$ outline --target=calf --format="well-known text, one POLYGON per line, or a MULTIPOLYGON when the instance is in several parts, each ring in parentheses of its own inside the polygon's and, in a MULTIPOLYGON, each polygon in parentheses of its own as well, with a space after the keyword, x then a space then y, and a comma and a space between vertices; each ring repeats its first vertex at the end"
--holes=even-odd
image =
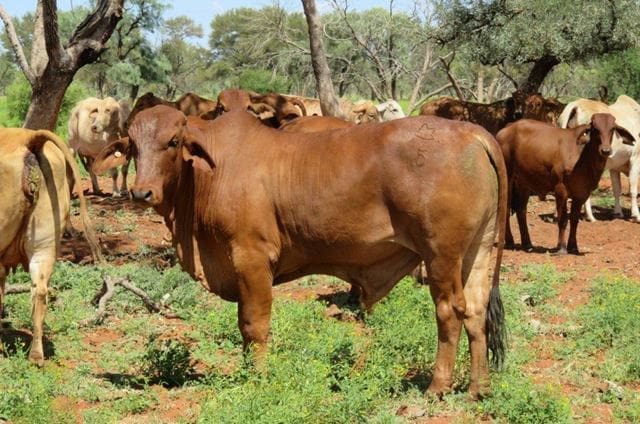
MULTIPOLYGON (((516 211, 521 237, 522 247, 529 250, 532 246, 526 222, 526 209, 529 196, 533 194, 543 196, 552 191, 555 196, 559 231, 557 248, 559 253, 578 253, 576 234, 582 206, 597 185, 611 151, 611 139, 617 128, 614 117, 609 114, 594 114, 589 124, 581 125, 571 129, 560 129, 549 124, 531 120, 521 120, 509 125, 496 135, 503 153, 509 177, 510 206, 516 211), (565 232, 567 221, 567 201, 571 198, 570 232, 567 246, 565 232)), ((506 244, 513 247, 513 237, 507 220, 506 244)))
MULTIPOLYGON (((463 324, 469 337, 471 357, 471 393, 478 394, 488 388, 487 344, 499 363, 504 353, 502 310, 499 298, 499 272, 506 216, 506 172, 499 148, 490 134, 476 125, 452 122, 435 117, 420 117, 313 133, 289 133, 266 127, 245 111, 231 111, 203 126, 201 119, 186 117, 174 109, 159 106, 139 114, 128 133, 140 166, 132 192, 134 198, 151 205, 164 216, 182 266, 209 290, 228 300, 237 301, 239 324, 245 347, 257 344, 259 363, 263 363, 271 316, 272 286, 314 273, 334 275, 360 287, 362 306, 367 310, 388 293, 401 278, 425 260, 429 275, 429 285, 436 308, 438 343, 435 371, 429 390, 438 394, 451 390, 458 341, 463 324), (490 254, 498 232, 498 250, 492 282, 488 278, 490 254)), ((122 160, 123 154, 116 143, 103 151, 100 158, 106 162, 122 160)))
MULTIPOLYGON (((31 292, 33 335, 28 359, 40 366, 44 365, 43 338, 43 324, 46 311, 48 284, 55 262, 60 250, 60 241, 69 216, 70 202, 70 191, 73 185, 66 170, 70 169, 76 182, 80 181, 79 171, 75 161, 63 140, 46 130, 33 131, 25 129, 3 128, 0 132, 0 174, 2 183, 0 187, 0 317, 2 313, 5 282, 8 272, 20 264, 31 274, 31 292)), ((100 250, 90 225, 83 191, 78 190, 82 223, 93 255, 96 260, 102 260, 100 250)))
MULTIPOLYGON (((614 197, 614 215, 622 219, 623 215, 620 201, 621 193, 621 172, 629 176, 629 180, 631 199, 631 215, 633 220, 640 223, 640 213, 637 200, 639 174, 640 176, 640 162, 638 142, 640 137, 640 105, 626 95, 620 95, 614 104, 608 105, 602 102, 588 99, 578 99, 567 105, 558 120, 559 125, 564 128, 569 128, 588 122, 594 113, 611 113, 616 119, 618 130, 612 139, 612 152, 604 168, 609 170, 614 197), (634 140, 634 145, 628 145, 624 143, 624 138, 634 140)), ((586 216, 588 221, 595 221, 592 211, 590 197, 585 203, 586 216)))

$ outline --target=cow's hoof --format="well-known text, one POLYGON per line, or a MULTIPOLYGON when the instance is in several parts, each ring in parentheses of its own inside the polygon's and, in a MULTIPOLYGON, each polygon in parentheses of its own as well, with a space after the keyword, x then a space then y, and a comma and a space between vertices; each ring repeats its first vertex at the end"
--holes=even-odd
POLYGON ((504 247, 505 249, 514 250, 516 247, 514 242, 512 241, 505 241, 504 247))
POLYGON ((450 393, 452 390, 451 385, 439 384, 434 381, 430 385, 427 390, 425 394, 427 396, 435 396, 441 400, 444 395, 450 393))
POLYGON ((40 352, 31 352, 28 357, 28 360, 35 365, 41 369, 44 365, 44 355, 40 352))
POLYGON ((523 244, 522 246, 522 250, 523 250, 530 253, 531 252, 533 251, 533 245, 530 243, 526 244, 523 244))
POLYGON ((567 249, 563 247, 564 248, 557 248, 557 250, 556 251, 552 253, 552 256, 563 256, 568 254, 567 249))
POLYGON ((588 222, 597 222, 597 218, 596 220, 595 217, 590 217, 588 216, 584 219, 588 222))

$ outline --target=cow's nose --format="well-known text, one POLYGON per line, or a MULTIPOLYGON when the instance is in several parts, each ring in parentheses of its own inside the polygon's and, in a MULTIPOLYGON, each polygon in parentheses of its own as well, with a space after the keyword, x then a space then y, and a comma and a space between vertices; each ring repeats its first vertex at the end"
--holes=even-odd
POLYGON ((609 148, 601 148, 600 151, 603 156, 609 156, 611 153, 611 149, 609 148))
POLYGON ((151 202, 150 201, 152 200, 153 196, 153 192, 150 190, 142 190, 130 189, 131 195, 134 200, 151 202))

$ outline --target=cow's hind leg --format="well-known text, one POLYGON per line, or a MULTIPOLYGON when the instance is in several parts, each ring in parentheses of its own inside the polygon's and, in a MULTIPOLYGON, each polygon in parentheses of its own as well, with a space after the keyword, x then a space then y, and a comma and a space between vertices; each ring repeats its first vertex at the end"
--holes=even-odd
POLYGON ((471 360, 471 378, 469 390, 471 396, 475 398, 485 395, 489 388, 489 371, 487 355, 487 338, 486 327, 487 309, 491 287, 491 283, 488 276, 489 264, 494 237, 493 226, 487 226, 476 242, 470 247, 463 263, 463 277, 465 281, 464 294, 466 302, 466 309, 464 317, 464 325, 468 336, 471 360))
POLYGON ((620 171, 609 170, 614 198, 614 216, 617 218, 623 218, 624 216, 622 211, 621 202, 621 196, 622 192, 621 183, 621 175, 620 171))
POLYGON ((45 251, 36 253, 29 261, 29 270, 32 282, 31 292, 33 336, 29 356, 29 360, 39 366, 44 366, 43 333, 44 320, 47 308, 48 283, 54 267, 55 259, 55 252, 45 251))
POLYGON ((434 375, 428 391, 439 395, 451 391, 453 380, 453 372, 459 338, 466 309, 466 304, 463 293, 456 295, 456 287, 462 287, 462 260, 458 257, 440 254, 434 257, 431 261, 427 262, 428 278, 431 293, 436 309, 436 317, 438 333, 438 343, 434 375))

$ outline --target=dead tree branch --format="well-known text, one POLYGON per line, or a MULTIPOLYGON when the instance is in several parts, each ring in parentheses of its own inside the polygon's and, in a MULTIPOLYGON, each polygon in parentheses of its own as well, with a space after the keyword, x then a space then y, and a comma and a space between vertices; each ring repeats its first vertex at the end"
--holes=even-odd
POLYGON ((27 284, 22 284, 18 285, 8 285, 5 289, 5 294, 14 294, 25 293, 30 292, 31 288, 31 285, 27 284))
POLYGON ((118 285, 131 292, 140 298, 149 312, 159 313, 166 318, 178 318, 177 314, 167 311, 167 307, 153 301, 145 291, 139 288, 129 280, 122 277, 117 277, 105 276, 103 279, 103 286, 93 300, 98 302, 98 308, 96 313, 93 317, 82 321, 81 325, 88 325, 92 323, 99 324, 103 322, 107 314, 106 309, 107 304, 115 294, 115 290, 118 285))
POLYGON ((460 100, 465 100, 465 97, 457 81, 451 72, 450 67, 453 58, 448 62, 441 56, 439 59, 444 68, 448 78, 457 95, 460 100))
POLYGON ((26 58, 22 45, 19 40, 12 20, 2 5, 0 5, 0 17, 4 24, 6 33, 10 41, 12 49, 17 59, 19 65, 28 81, 33 85, 35 78, 34 74, 26 58))

